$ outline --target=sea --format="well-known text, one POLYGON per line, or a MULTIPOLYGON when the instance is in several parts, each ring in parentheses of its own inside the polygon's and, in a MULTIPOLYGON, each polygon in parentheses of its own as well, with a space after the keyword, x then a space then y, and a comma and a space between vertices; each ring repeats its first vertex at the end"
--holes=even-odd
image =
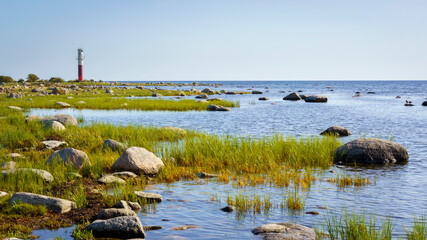
MULTIPOLYGON (((147 187, 146 191, 163 195, 164 202, 157 204, 155 211, 142 212, 138 213, 143 225, 159 225, 164 229, 146 232, 146 239, 262 239, 250 233, 252 229, 264 224, 286 222, 297 223, 310 227, 323 228, 327 215, 339 214, 345 209, 360 214, 364 213, 367 219, 374 215, 380 227, 382 220, 389 217, 394 224, 393 236, 397 237, 404 234, 406 230, 411 228, 415 216, 426 217, 427 209, 427 106, 422 106, 423 101, 427 101, 427 81, 197 81, 201 84, 222 84, 218 87, 208 86, 211 90, 241 91, 261 90, 262 94, 227 95, 223 94, 210 96, 240 102, 240 107, 227 112, 190 111, 186 112, 124 110, 32 109, 30 113, 42 116, 63 113, 85 118, 86 124, 93 122, 106 122, 118 125, 171 126, 223 135, 262 137, 277 134, 297 137, 318 136, 320 132, 332 126, 341 126, 350 130, 353 135, 341 139, 344 143, 359 138, 378 138, 398 142, 406 148, 409 154, 409 161, 405 164, 380 166, 366 168, 336 165, 323 172, 321 180, 345 172, 355 172, 372 180, 374 184, 358 187, 340 188, 329 182, 318 180, 304 194, 305 207, 303 211, 292 211, 275 208, 260 214, 250 214, 226 213, 218 210, 226 205, 226 196, 240 193, 266 195, 279 204, 289 189, 262 186, 237 189, 230 184, 220 184, 213 181, 182 181, 169 184, 157 184, 147 187), (322 95, 328 98, 327 103, 309 103, 302 101, 284 101, 283 97, 292 92, 308 95, 322 95), (193 225, 197 227, 178 232, 171 228, 183 225, 193 225), (318 211, 319 215, 304 214, 307 211, 318 211), (258 97, 268 97, 268 101, 261 101, 258 97), (415 106, 404 106, 407 101, 415 106), (222 201, 213 200, 215 197, 222 201)), ((74 227, 51 231, 47 230, 37 230, 32 233, 38 235, 44 240, 58 236, 69 239, 74 227)), ((194 86, 167 86, 160 89, 190 89, 194 86)), ((175 81, 175 83, 191 83, 194 81, 175 81)), ((195 88, 202 90, 207 86, 196 86, 195 88)), ((193 95, 184 98, 194 99, 193 95)))

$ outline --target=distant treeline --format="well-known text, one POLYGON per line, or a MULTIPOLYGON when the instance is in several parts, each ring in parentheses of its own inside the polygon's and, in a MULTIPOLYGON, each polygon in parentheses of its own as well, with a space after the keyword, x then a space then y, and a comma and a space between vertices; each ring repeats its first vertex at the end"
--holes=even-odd
MULTIPOLYGON (((64 83, 66 82, 63 78, 59 77, 52 77, 49 79, 41 79, 35 74, 31 74, 33 73, 29 74, 28 74, 26 79, 24 79, 22 78, 16 81, 12 77, 8 76, 0 75, 0 82, 3 83, 11 83, 16 82, 20 83, 27 82, 33 83, 38 82, 60 83, 64 83)), ((78 78, 74 80, 68 80, 68 82, 79 82, 78 78)), ((83 81, 95 82, 94 78, 89 80, 85 80, 83 81)), ((102 82, 102 80, 98 80, 101 82, 102 82)))

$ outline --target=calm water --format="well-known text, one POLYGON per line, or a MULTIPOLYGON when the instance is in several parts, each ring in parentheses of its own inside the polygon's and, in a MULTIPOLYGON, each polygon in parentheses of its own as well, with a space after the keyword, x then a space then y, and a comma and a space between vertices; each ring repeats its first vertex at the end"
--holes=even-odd
MULTIPOLYGON (((282 211, 278 208, 272 210, 267 214, 236 216, 236 213, 224 213, 218 209, 225 205, 225 196, 229 193, 233 195, 239 192, 230 185, 217 184, 213 182, 180 182, 168 185, 161 184, 150 187, 147 191, 158 193, 171 200, 158 204, 155 213, 140 214, 143 225, 161 225, 165 229, 147 232, 147 239, 217 239, 221 238, 234 239, 257 239, 250 231, 253 227, 272 222, 296 222, 310 227, 321 225, 327 212, 318 207, 326 205, 332 213, 339 213, 342 207, 375 214, 379 218, 383 216, 391 216, 396 224, 394 230, 395 234, 403 233, 402 224, 410 226, 414 215, 422 216, 427 208, 427 178, 424 174, 427 170, 427 128, 425 124, 427 117, 427 107, 420 106, 422 102, 427 100, 427 81, 395 82, 258 82, 241 81, 239 82, 218 82, 225 85, 214 90, 245 90, 250 88, 263 91, 263 95, 226 95, 216 96, 224 99, 240 101, 241 107, 230 112, 207 112, 121 111, 77 110, 70 109, 58 110, 32 109, 32 114, 45 115, 64 113, 84 117, 87 122, 100 121, 123 125, 132 124, 163 126, 174 126, 219 134, 265 136, 280 133, 297 136, 317 135, 323 130, 334 125, 344 126, 352 131, 354 135, 342 141, 347 141, 360 137, 379 137, 385 139, 392 138, 406 147, 410 156, 409 164, 367 169, 361 169, 361 174, 376 180, 376 184, 362 187, 341 189, 330 183, 318 180, 306 194, 306 211, 320 211, 320 215, 314 216, 301 213, 282 211), (302 90, 305 95, 315 94, 328 96, 328 103, 312 103, 284 101, 281 99, 288 94, 279 92, 302 90), (181 231, 174 231, 169 228, 186 224, 198 225, 198 228, 181 231), (213 193, 223 198, 222 203, 210 201, 213 193), (405 100, 411 100, 416 106, 404 107, 405 100), (257 101, 260 96, 268 97, 270 101, 257 101), (361 91, 361 97, 353 97, 356 91, 361 91)), ((269 194, 275 203, 280 203, 287 188, 282 189, 267 187, 245 189, 245 193, 269 194)), ((44 239, 53 238, 56 234, 70 239, 70 229, 61 229, 57 231, 35 231, 44 239)), ((332 176, 343 170, 343 166, 336 166, 331 169, 336 173, 325 172, 323 177, 332 176)))

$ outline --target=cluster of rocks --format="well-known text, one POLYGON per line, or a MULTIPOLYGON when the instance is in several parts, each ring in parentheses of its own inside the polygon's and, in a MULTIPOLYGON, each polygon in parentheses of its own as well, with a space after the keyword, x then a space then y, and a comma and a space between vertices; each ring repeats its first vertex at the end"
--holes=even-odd
POLYGON ((305 95, 301 95, 296 92, 293 92, 284 97, 283 100, 296 101, 300 100, 304 100, 306 102, 326 102, 328 101, 327 97, 318 95, 311 95, 309 96, 305 95))

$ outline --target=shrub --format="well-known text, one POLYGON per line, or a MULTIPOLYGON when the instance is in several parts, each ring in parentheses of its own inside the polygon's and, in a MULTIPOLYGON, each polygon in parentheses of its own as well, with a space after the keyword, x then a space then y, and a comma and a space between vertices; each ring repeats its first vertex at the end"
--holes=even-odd
POLYGON ((0 75, 0 82, 6 83, 10 83, 15 81, 14 80, 12 77, 8 76, 0 75))

